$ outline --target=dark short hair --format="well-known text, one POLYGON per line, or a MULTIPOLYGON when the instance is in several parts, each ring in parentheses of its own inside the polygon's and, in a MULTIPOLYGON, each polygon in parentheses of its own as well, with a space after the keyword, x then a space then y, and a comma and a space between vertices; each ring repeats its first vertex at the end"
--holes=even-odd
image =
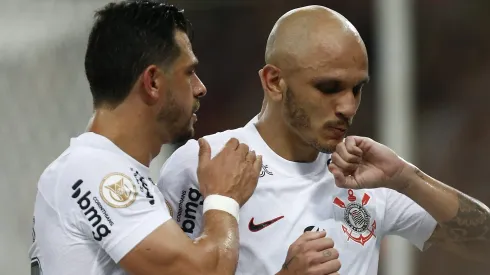
POLYGON ((125 100, 140 74, 150 65, 158 65, 165 69, 170 67, 180 54, 180 50, 175 40, 175 30, 183 31, 192 39, 192 28, 190 23, 185 17, 182 10, 158 0, 134 0, 115 3, 110 3, 95 13, 95 22, 89 36, 87 49, 85 57, 85 70, 93 98, 94 107, 105 105, 114 107, 125 100))

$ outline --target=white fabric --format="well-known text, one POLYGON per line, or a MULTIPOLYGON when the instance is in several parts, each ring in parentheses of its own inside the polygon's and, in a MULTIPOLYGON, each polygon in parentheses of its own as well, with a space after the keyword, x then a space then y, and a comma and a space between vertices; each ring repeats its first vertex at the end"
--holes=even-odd
MULTIPOLYGON (((326 167, 331 155, 321 153, 313 163, 297 163, 286 160, 274 153, 262 139, 255 127, 256 117, 244 127, 219 133, 205 137, 210 144, 213 156, 218 153, 229 139, 234 137, 249 145, 250 149, 263 156, 263 166, 257 188, 251 198, 240 210, 240 220, 239 225, 241 246, 238 266, 236 274, 270 275, 278 272, 285 260, 289 246, 307 230, 326 230, 327 236, 333 238, 340 255, 342 266, 339 274, 350 275, 376 275, 378 271, 378 263, 380 244, 383 237, 387 235, 398 235, 406 238, 421 249, 435 228, 436 222, 427 212, 407 197, 390 189, 348 190, 336 187, 333 177, 326 167)), ((200 193, 196 173, 199 146, 196 141, 192 140, 177 150, 167 161, 162 168, 158 186, 164 195, 176 221, 191 238, 199 236, 202 230, 202 197, 200 193)))
POLYGON ((28 254, 35 265, 39 265, 43 275, 60 274, 68 275, 105 274, 126 274, 117 264, 126 254, 155 229, 171 218, 162 195, 149 177, 149 169, 126 154, 105 137, 92 133, 85 133, 71 141, 70 147, 44 171, 39 180, 34 212, 33 244, 28 254))
POLYGON ((232 215, 238 222, 239 220, 239 204, 233 199, 229 197, 214 194, 206 197, 204 201, 203 212, 203 214, 210 210, 217 210, 224 211, 232 215))

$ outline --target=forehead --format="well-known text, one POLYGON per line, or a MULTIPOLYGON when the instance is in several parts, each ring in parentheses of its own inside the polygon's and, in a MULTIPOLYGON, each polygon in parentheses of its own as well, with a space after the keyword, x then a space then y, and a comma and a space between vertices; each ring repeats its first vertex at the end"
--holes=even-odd
POLYGON ((175 39, 176 43, 180 50, 180 54, 178 60, 177 58, 177 63, 190 63, 195 62, 196 58, 194 54, 192 49, 192 45, 187 34, 181 31, 177 31, 175 35, 175 39))
POLYGON ((354 82, 362 80, 368 77, 368 57, 364 46, 361 41, 352 38, 341 41, 321 41, 311 47, 300 56, 302 57, 297 59, 297 68, 300 73, 307 77, 325 77, 334 78, 348 82, 354 82))

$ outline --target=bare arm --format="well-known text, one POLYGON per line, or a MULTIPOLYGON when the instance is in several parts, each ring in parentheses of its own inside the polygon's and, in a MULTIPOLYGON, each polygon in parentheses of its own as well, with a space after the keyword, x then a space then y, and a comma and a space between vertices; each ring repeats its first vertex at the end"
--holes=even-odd
POLYGON ((187 237, 176 223, 172 220, 167 221, 159 227, 134 248, 120 261, 120 265, 131 274, 139 275, 166 274, 205 274, 229 275, 234 274, 238 260, 238 250, 239 246, 238 227, 236 219, 228 213, 222 211, 212 210, 204 213, 204 231, 200 238, 194 241, 187 237))
MULTIPOLYGON (((218 275, 234 275, 238 260, 239 240, 237 219, 225 211, 211 209, 203 214, 204 223, 203 234, 194 241, 187 236, 175 221, 169 220, 159 227, 120 260, 121 266, 132 274, 138 275, 187 274, 218 275)), ((205 206, 208 195, 217 194, 234 199, 239 205, 243 205, 250 197, 255 189, 262 164, 261 157, 256 157, 255 152, 250 152, 248 146, 240 143, 237 139, 232 138, 216 156, 211 160, 211 146, 204 140, 200 139, 199 162, 197 169, 197 175, 203 195, 207 197, 204 202, 205 206)))
POLYGON ((488 256, 490 253, 490 211, 488 207, 479 201, 427 175, 414 166, 408 166, 403 173, 408 184, 400 192, 408 196, 421 206, 437 220, 438 224, 433 234, 426 243, 426 247, 434 244, 465 257, 484 261, 488 261, 488 256))

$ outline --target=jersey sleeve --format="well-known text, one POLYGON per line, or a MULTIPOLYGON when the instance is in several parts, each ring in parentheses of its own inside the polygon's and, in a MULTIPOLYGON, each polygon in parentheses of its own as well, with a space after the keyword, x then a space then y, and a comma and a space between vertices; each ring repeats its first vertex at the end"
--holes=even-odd
POLYGON ((204 199, 200 192, 197 176, 198 156, 199 147, 197 141, 191 140, 184 145, 177 149, 167 160, 164 164, 160 172, 160 176, 158 182, 158 187, 164 196, 172 217, 189 237, 193 239, 197 238, 202 233, 203 205, 204 199))
POLYGON ((73 227, 80 229, 83 239, 97 242, 114 261, 118 262, 141 241, 163 223, 170 219, 169 213, 161 194, 144 172, 117 158, 101 156, 97 158, 92 157, 73 160, 78 162, 71 164, 62 177, 63 182, 67 182, 65 194, 70 193, 65 198, 62 206, 64 215, 69 215, 65 220, 72 221, 73 227))
POLYGON ((385 224, 387 232, 387 235, 396 235, 405 238, 422 251, 424 248, 424 244, 429 238, 433 232, 437 223, 433 217, 424 209, 408 197, 400 193, 390 189, 387 189, 387 193, 385 215, 385 224))

